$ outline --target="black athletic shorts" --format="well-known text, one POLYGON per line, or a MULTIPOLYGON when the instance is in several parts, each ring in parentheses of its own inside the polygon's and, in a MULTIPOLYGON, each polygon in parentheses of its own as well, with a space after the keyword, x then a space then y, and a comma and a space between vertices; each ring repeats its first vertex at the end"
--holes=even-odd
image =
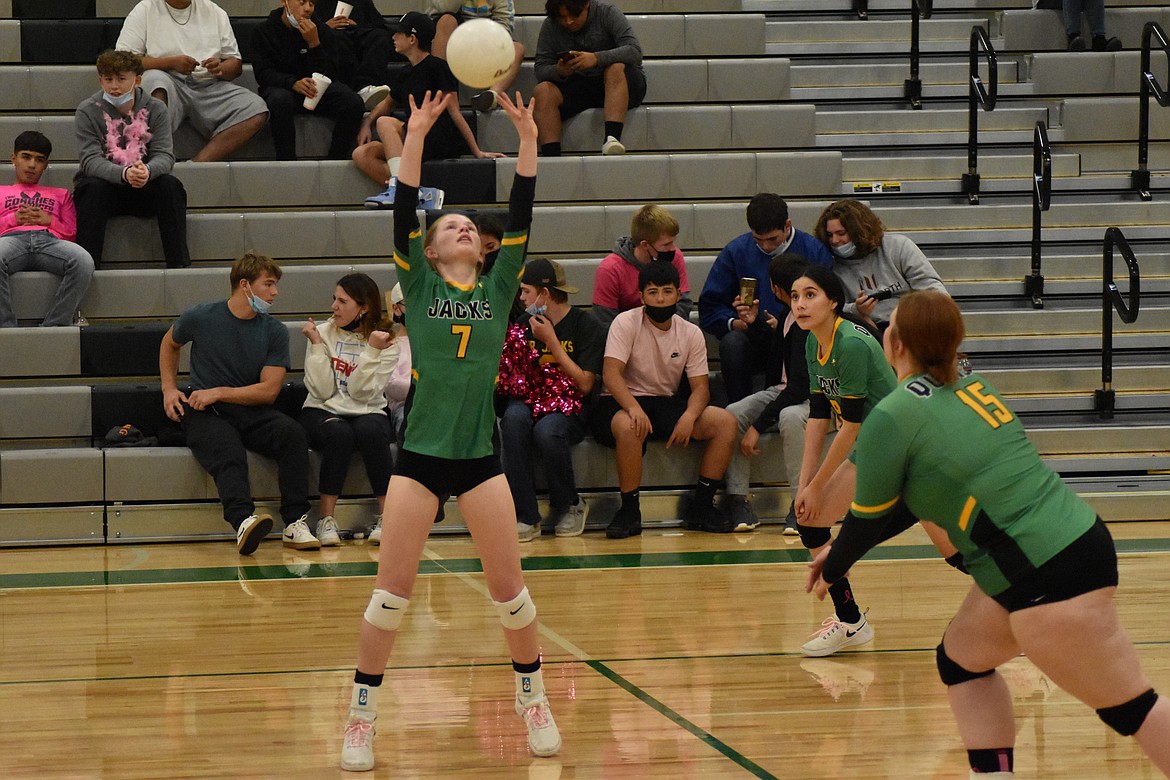
POLYGON ((1080 537, 1025 578, 992 598, 1010 612, 1014 612, 1036 606, 1064 601, 1089 592, 1118 584, 1117 556, 1111 535, 1099 516, 1094 525, 1080 537))
POLYGON ((478 459, 447 459, 415 453, 405 449, 400 449, 394 471, 394 475, 410 478, 420 483, 437 497, 458 496, 503 473, 498 455, 494 454, 478 459))
MULTIPOLYGON (((680 396, 639 396, 634 398, 649 418, 652 429, 646 440, 665 440, 669 439, 678 421, 687 409, 687 399, 680 396)), ((612 396, 602 396, 587 417, 594 439, 605 446, 612 448, 617 445, 611 427, 612 419, 622 408, 612 396)))
MULTIPOLYGON (((561 81, 550 82, 562 93, 563 100, 559 114, 566 119, 576 115, 588 108, 599 108, 604 106, 605 96, 604 74, 599 72, 595 75, 574 74, 561 81)), ((647 88, 645 76, 640 68, 627 65, 625 69, 628 91, 628 109, 640 106, 645 97, 647 88)))

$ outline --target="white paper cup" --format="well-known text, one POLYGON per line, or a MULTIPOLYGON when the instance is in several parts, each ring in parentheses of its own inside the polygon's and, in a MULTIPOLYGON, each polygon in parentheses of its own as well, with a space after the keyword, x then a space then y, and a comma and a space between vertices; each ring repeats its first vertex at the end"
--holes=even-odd
POLYGON ((348 18, 353 9, 353 4, 338 1, 334 17, 343 17, 348 18))
POLYGON ((331 79, 320 73, 313 72, 312 76, 317 88, 316 96, 312 98, 306 97, 303 103, 305 109, 314 110, 320 101, 323 95, 331 83, 331 79))

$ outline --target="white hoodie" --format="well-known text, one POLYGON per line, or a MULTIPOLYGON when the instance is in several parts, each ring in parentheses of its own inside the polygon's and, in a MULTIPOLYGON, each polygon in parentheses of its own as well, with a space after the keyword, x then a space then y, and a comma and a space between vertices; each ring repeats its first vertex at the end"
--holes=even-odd
POLYGON ((335 326, 330 319, 318 327, 322 340, 320 344, 308 344, 304 368, 304 382, 309 394, 303 406, 322 409, 344 416, 357 416, 367 414, 385 414, 385 400, 381 392, 397 364, 400 348, 395 341, 383 350, 374 349, 359 332, 350 332, 335 326))

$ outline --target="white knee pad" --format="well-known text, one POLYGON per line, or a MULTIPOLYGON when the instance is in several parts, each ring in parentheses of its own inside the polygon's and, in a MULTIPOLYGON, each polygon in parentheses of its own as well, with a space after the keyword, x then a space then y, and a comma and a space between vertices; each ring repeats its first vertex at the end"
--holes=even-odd
POLYGON ((515 598, 507 602, 493 602, 500 616, 500 620, 504 628, 514 630, 522 629, 535 621, 536 617, 536 609, 526 586, 515 598))
POLYGON ((397 630, 409 605, 409 600, 395 595, 385 590, 375 589, 372 594, 371 599, 363 615, 366 621, 377 628, 387 631, 397 630))

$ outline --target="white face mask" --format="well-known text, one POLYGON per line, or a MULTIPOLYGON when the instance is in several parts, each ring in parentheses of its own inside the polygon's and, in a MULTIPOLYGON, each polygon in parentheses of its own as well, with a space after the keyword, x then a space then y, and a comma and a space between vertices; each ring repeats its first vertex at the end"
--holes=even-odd
POLYGON ((852 241, 847 243, 833 248, 833 252, 840 257, 847 259, 852 257, 856 252, 856 246, 852 241))
POLYGON ((286 5, 286 17, 289 22, 293 28, 299 28, 299 21, 291 12, 286 5))
POLYGON ((121 107, 126 105, 134 99, 134 91, 133 89, 120 96, 113 96, 107 93, 103 93, 103 99, 107 102, 116 107, 121 107))

